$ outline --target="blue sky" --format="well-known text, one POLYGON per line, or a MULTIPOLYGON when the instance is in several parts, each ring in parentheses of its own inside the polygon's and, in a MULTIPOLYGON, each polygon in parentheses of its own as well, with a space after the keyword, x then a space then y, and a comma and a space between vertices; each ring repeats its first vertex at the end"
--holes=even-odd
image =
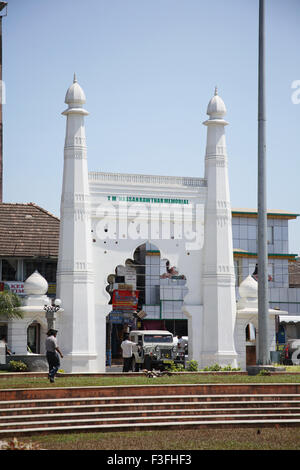
MULTIPOLYGON (((64 99, 66 90, 72 81, 74 71, 87 96, 86 108, 90 113, 86 120, 89 170, 203 177, 206 131, 202 123, 206 118, 206 108, 216 85, 227 107, 227 140, 232 207, 257 207, 257 120, 258 0, 84 0, 61 0, 55 3, 48 0, 8 0, 8 16, 3 19, 3 78, 6 88, 6 103, 3 107, 4 131, 4 202, 35 202, 59 217, 60 196, 62 179, 65 120, 61 113, 65 108, 64 99)), ((299 183, 300 163, 300 105, 292 102, 292 83, 300 78, 300 0, 266 0, 266 28, 267 182, 268 207, 300 213, 299 183)), ((290 222, 290 252, 300 253, 300 220, 290 222)))

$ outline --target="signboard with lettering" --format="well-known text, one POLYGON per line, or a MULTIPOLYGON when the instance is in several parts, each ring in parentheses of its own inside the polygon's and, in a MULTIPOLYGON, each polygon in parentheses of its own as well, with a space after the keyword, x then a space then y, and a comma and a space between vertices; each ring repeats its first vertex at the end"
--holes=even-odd
POLYGON ((124 317, 123 316, 123 312, 121 311, 111 311, 109 315, 109 321, 114 324, 123 324, 124 317))
POLYGON ((133 290, 134 291, 126 290, 114 290, 113 295, 112 303, 113 305, 113 309, 125 309, 134 310, 137 308, 139 291, 133 290))
POLYGON ((131 285, 133 290, 137 289, 136 288, 136 272, 135 268, 127 266, 125 268, 125 283, 131 285))
POLYGON ((111 311, 108 317, 108 320, 113 324, 126 324, 130 326, 130 327, 134 327, 135 325, 135 318, 133 314, 134 313, 128 312, 130 311, 124 312, 120 310, 114 310, 112 311, 111 311))
POLYGON ((0 291, 9 290, 14 293, 24 295, 24 282, 14 281, 7 281, 3 282, 4 281, 0 282, 0 291))
POLYGON ((159 197, 152 197, 130 196, 118 196, 110 195, 112 196, 107 196, 108 201, 114 202, 118 201, 127 202, 150 203, 165 204, 185 204, 183 205, 189 204, 189 200, 187 199, 159 197))

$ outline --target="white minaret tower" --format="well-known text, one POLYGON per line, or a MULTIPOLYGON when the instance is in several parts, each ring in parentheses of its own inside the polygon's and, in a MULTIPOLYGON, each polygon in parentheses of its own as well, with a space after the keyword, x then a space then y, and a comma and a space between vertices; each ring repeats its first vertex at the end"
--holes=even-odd
POLYGON ((87 153, 84 121, 84 117, 89 114, 83 107, 86 100, 85 95, 74 74, 74 81, 67 91, 65 101, 68 107, 62 114, 67 117, 64 153, 64 164, 61 203, 61 211, 59 252, 57 276, 58 295, 61 299, 64 310, 59 326, 58 340, 64 355, 62 367, 66 372, 97 371, 97 357, 95 343, 95 314, 94 291, 94 274, 92 256, 92 244, 90 214, 90 198, 88 180, 87 153))
POLYGON ((204 259, 203 274, 203 332, 202 365, 205 366, 217 363, 222 366, 227 365, 237 366, 236 361, 237 356, 234 344, 234 327, 236 311, 234 264, 233 255, 231 214, 226 143, 225 136, 225 127, 228 123, 223 119, 226 113, 226 106, 215 88, 215 93, 208 105, 207 112, 209 119, 203 123, 207 128, 207 141, 205 161, 205 176, 208 188, 205 215, 204 259))

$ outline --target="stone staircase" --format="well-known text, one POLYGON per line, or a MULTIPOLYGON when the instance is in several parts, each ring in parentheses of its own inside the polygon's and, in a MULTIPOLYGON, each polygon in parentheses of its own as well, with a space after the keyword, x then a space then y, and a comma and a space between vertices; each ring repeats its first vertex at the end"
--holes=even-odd
POLYGON ((272 393, 264 393, 266 388, 257 386, 249 393, 245 393, 249 387, 243 390, 240 385, 228 387, 231 393, 226 393, 226 385, 219 390, 217 385, 212 386, 211 393, 207 393, 207 386, 175 386, 105 387, 61 388, 0 391, 0 439, 10 436, 72 432, 88 432, 169 429, 245 427, 300 426, 300 394, 297 386, 291 383, 291 391, 286 386, 283 393, 279 384, 277 392, 272 386, 272 393))

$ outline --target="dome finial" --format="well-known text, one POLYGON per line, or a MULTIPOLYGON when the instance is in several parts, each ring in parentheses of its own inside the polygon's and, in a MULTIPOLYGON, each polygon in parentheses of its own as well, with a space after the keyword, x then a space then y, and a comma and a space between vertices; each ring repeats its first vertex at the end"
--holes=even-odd
POLYGON ((207 109, 207 113, 210 117, 210 120, 222 119, 225 116, 226 112, 226 108, 224 103, 222 99, 218 94, 218 90, 217 86, 215 86, 214 95, 211 99, 208 105, 207 109))
POLYGON ((48 290, 48 283, 44 277, 36 270, 25 280, 24 285, 24 293, 27 295, 45 295, 48 290))
POLYGON ((76 73, 74 73, 73 82, 69 88, 68 89, 65 98, 65 103, 66 103, 71 107, 82 107, 86 100, 84 92, 81 87, 78 83, 77 80, 76 73))

